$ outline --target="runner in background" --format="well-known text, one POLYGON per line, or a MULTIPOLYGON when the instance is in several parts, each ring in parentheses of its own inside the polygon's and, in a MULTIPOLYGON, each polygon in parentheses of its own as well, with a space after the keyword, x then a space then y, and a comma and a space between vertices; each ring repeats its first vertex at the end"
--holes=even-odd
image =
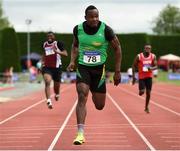
POLYGON ((132 66, 133 72, 133 83, 134 85, 136 80, 135 77, 135 73, 136 69, 138 69, 139 85, 139 95, 142 96, 145 92, 146 90, 146 100, 144 112, 149 113, 149 103, 151 95, 152 83, 153 73, 152 71, 156 69, 157 69, 157 63, 155 54, 151 53, 151 45, 147 44, 144 47, 144 51, 136 56, 136 57, 132 66))
POLYGON ((60 88, 61 76, 62 65, 61 56, 66 56, 68 55, 67 52, 64 47, 64 43, 59 41, 56 41, 55 38, 55 34, 52 32, 48 32, 47 35, 47 41, 44 42, 43 46, 43 50, 42 65, 42 72, 45 83, 45 93, 46 95, 48 108, 53 109, 50 91, 50 86, 52 79, 54 82, 54 86, 55 100, 58 101, 59 99, 60 88))

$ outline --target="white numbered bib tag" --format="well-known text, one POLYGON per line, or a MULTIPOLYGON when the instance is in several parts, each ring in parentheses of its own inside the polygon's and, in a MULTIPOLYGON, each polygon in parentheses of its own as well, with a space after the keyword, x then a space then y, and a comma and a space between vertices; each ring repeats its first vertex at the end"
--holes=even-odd
POLYGON ((101 56, 99 52, 95 51, 86 51, 84 52, 83 61, 84 63, 93 64, 101 62, 101 56))
POLYGON ((149 65, 145 65, 147 64, 143 65, 143 72, 148 72, 149 70, 147 69, 151 66, 149 65))
POLYGON ((50 55, 55 54, 55 53, 52 48, 53 47, 47 47, 46 46, 45 51, 46 56, 50 55))

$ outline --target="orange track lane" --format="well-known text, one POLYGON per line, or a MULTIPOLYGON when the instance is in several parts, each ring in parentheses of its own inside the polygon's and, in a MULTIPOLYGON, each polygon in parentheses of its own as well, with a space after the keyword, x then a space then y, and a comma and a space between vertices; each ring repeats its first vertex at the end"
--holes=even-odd
POLYGON ((89 94, 87 105, 87 114, 85 132, 86 141, 83 145, 77 146, 73 145, 72 142, 76 134, 76 123, 75 108, 77 101, 77 96, 74 83, 71 85, 62 85, 61 90, 61 99, 57 102, 53 101, 54 108, 51 110, 47 109, 43 91, 36 92, 23 97, 15 101, 0 104, 0 150, 79 150, 159 150, 180 150, 180 109, 178 108, 180 95, 177 91, 179 91, 180 87, 171 85, 159 84, 155 84, 153 88, 152 97, 150 108, 151 113, 147 115, 144 111, 144 97, 139 97, 137 94, 137 86, 123 85, 116 87, 110 84, 107 85, 107 96, 105 109, 101 111, 96 110, 89 94), (166 93, 171 90, 171 93, 166 93))

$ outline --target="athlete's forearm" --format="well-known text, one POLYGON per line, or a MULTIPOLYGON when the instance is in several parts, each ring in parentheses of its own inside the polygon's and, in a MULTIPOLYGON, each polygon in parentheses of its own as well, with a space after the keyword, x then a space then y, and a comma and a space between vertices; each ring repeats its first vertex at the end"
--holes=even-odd
POLYGON ((122 53, 120 45, 119 46, 119 47, 115 49, 115 72, 120 72, 121 68, 121 67, 122 53))
POLYGON ((132 69, 132 74, 133 78, 135 78, 135 74, 138 64, 138 57, 137 55, 133 62, 132 69))
POLYGON ((45 58, 44 53, 41 58, 41 63, 43 67, 44 63, 45 58))
POLYGON ((62 50, 62 55, 67 57, 68 55, 67 51, 65 49, 63 52, 62 50))
POLYGON ((67 51, 64 49, 63 51, 58 48, 54 49, 54 52, 60 55, 64 56, 68 56, 67 51))
POLYGON ((134 79, 135 77, 135 70, 136 68, 133 63, 132 68, 132 75, 134 79))
POLYGON ((154 62, 152 67, 150 67, 150 70, 155 70, 159 67, 157 67, 157 63, 156 56, 154 60, 153 62, 154 62))
POLYGON ((62 50, 64 51, 59 51, 61 52, 57 53, 63 56, 68 56, 68 54, 66 50, 62 50))
POLYGON ((73 46, 71 52, 71 61, 69 62, 75 63, 78 56, 78 52, 79 54, 78 49, 78 48, 73 46))
POLYGON ((115 73, 118 72, 120 72, 121 68, 121 64, 122 56, 121 46, 119 41, 117 37, 116 35, 111 42, 110 41, 112 48, 113 46, 115 58, 115 73))

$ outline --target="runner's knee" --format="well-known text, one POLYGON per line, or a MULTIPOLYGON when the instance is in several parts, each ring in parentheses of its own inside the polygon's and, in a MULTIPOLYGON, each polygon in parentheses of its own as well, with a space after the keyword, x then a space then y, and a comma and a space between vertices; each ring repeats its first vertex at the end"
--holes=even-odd
POLYGON ((98 105, 95 104, 96 109, 98 110, 102 110, 103 109, 105 105, 104 104, 98 105))
POLYGON ((103 109, 105 105, 105 101, 106 95, 102 93, 103 94, 99 93, 93 92, 92 97, 92 99, 97 110, 102 110, 103 109))

